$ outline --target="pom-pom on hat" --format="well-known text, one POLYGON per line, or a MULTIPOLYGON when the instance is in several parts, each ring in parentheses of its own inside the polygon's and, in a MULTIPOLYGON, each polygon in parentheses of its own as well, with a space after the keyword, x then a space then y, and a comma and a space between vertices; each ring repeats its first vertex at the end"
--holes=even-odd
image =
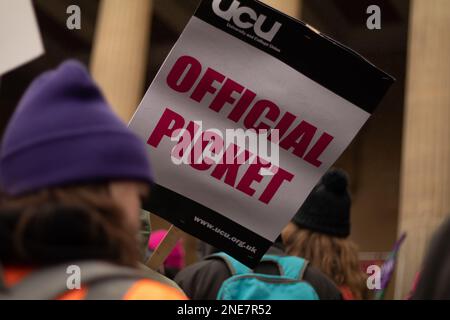
POLYGON ((348 237, 350 234, 350 215, 351 199, 348 190, 348 180, 345 171, 333 169, 326 173, 315 187, 293 219, 292 222, 301 228, 308 229, 317 232, 339 237, 348 237))
POLYGON ((0 151, 0 186, 3 192, 11 196, 18 196, 45 188, 84 183, 106 182, 116 180, 135 180, 152 183, 149 161, 144 143, 128 129, 128 128, 114 113, 91 78, 85 67, 75 61, 67 61, 55 70, 44 73, 33 82, 24 95, 11 119, 5 132, 0 151))

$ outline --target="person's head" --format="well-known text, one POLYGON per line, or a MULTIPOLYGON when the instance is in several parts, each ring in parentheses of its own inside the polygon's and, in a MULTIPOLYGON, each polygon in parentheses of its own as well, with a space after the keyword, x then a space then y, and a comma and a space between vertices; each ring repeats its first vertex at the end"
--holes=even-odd
POLYGON ((53 71, 45 73, 33 82, 23 97, 9 123, 2 141, 0 160, 0 184, 2 195, 0 219, 0 234, 8 239, 2 239, 0 259, 17 260, 14 262, 44 264, 53 261, 72 259, 91 259, 102 258, 129 265, 139 258, 135 238, 139 228, 139 217, 142 198, 148 195, 152 181, 149 160, 143 142, 131 132, 123 122, 116 117, 84 67, 77 62, 69 61, 53 71))
POLYGON ((348 239, 350 232, 350 214, 351 200, 348 190, 348 182, 345 172, 338 170, 331 170, 323 176, 321 180, 315 187, 289 225, 283 231, 282 236, 287 254, 303 257, 330 277, 339 287, 348 287, 356 298, 367 298, 366 276, 360 269, 357 249, 354 243, 348 239))

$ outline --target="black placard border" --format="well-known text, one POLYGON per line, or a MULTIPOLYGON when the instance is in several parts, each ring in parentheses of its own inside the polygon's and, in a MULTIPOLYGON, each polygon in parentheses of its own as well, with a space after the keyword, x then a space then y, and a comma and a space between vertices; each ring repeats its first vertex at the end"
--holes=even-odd
MULTIPOLYGON (((229 28, 227 24, 234 24, 217 16, 212 9, 212 0, 202 0, 195 14, 196 17, 254 47, 267 53, 283 62, 312 80, 362 109, 371 114, 379 104, 389 88, 395 82, 394 78, 378 68, 356 52, 314 29, 302 22, 286 15, 258 1, 252 0, 239 0, 242 6, 250 7, 258 14, 263 14, 267 16, 267 23, 270 28, 274 22, 279 22, 283 25, 270 44, 280 50, 280 52, 249 38, 233 28, 229 28)), ((232 0, 222 0, 223 10, 228 9, 232 0)), ((256 35, 251 28, 243 31, 256 35)))

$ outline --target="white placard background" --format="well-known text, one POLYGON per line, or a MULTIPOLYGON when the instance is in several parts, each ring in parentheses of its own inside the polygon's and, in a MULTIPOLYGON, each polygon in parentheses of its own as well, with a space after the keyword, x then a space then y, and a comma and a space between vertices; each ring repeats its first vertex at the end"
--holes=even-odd
MULTIPOLYGON (((250 197, 218 180, 210 176, 210 171, 204 172, 198 171, 187 165, 176 166, 171 162, 170 153, 174 145, 169 138, 164 138, 158 148, 148 147, 157 183, 208 207, 271 241, 275 240, 299 208, 322 175, 338 158, 368 119, 370 114, 304 76, 284 63, 264 52, 253 47, 197 18, 193 17, 177 44, 172 51, 146 95, 131 123, 132 127, 146 142, 167 107, 181 115, 188 121, 203 121, 203 130, 214 128, 222 130, 233 128, 244 128, 242 123, 237 124, 225 118, 231 108, 225 106, 219 114, 209 109, 210 95, 200 104, 190 99, 188 94, 177 93, 166 85, 167 76, 177 59, 184 55, 192 56, 201 62, 204 68, 210 67, 255 92, 259 99, 267 99, 276 103, 284 112, 288 111, 334 136, 334 140, 320 159, 324 163, 320 168, 316 168, 281 148, 280 151, 280 166, 295 175, 294 181, 283 185, 268 206, 254 197, 250 197)), ((251 186, 257 190, 258 196, 262 191, 256 183, 251 186)))
POLYGON ((44 53, 44 49, 31 0, 0 0, 0 75, 4 74, 38 57, 44 53))

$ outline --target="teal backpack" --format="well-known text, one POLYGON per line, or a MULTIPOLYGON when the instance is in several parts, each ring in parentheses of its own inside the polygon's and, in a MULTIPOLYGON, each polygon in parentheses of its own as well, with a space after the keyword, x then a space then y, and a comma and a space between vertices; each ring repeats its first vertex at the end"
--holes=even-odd
POLYGON ((224 253, 217 253, 207 258, 210 259, 220 259, 225 262, 232 276, 223 283, 218 293, 217 300, 319 300, 317 293, 311 285, 303 280, 303 274, 309 262, 297 257, 285 256, 265 255, 260 263, 270 263, 274 264, 278 267, 280 275, 271 275, 256 273, 252 270, 230 256, 224 253))

